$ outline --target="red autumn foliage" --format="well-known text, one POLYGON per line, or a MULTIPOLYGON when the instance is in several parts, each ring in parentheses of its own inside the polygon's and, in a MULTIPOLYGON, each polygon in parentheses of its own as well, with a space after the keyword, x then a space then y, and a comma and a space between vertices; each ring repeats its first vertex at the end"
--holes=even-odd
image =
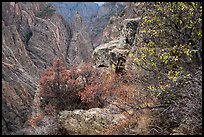
POLYGON ((67 70, 66 69, 63 65, 62 61, 58 59, 57 59, 53 61, 53 66, 49 68, 48 67, 40 80, 40 95, 43 99, 42 102, 42 106, 44 106, 44 110, 48 104, 51 105, 55 106, 55 107, 58 111, 66 109, 66 107, 73 105, 73 103, 77 104, 80 103, 80 98, 76 95, 78 87, 76 78, 77 78, 76 74, 76 70, 74 70, 74 72, 67 70))
POLYGON ((36 97, 38 101, 34 105, 36 110, 41 109, 43 113, 29 119, 29 124, 35 125, 42 119, 44 114, 47 115, 54 115, 63 110, 87 109, 94 107, 103 107, 108 104, 119 96, 124 99, 126 90, 120 86, 120 78, 114 72, 108 71, 102 72, 91 64, 84 64, 79 67, 74 66, 67 68, 63 65, 62 61, 58 59, 53 61, 53 65, 45 70, 41 77, 39 81, 40 86, 39 87, 39 93, 36 97))

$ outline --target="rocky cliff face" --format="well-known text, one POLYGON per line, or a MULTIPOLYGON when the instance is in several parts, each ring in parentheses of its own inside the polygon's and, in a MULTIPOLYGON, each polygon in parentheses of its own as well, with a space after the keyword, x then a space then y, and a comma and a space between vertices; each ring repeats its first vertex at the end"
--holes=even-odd
POLYGON ((106 43, 119 37, 120 37, 122 29, 124 28, 124 20, 129 19, 141 17, 142 13, 143 13, 143 9, 144 3, 140 2, 132 3, 134 2, 129 2, 124 9, 119 13, 118 14, 111 17, 109 22, 105 28, 104 29, 102 33, 102 43, 106 43))
POLYGON ((90 62, 91 54, 93 50, 91 39, 88 33, 87 28, 84 23, 80 14, 78 13, 76 13, 74 17, 74 19, 72 23, 72 31, 73 33, 70 45, 69 46, 67 56, 68 54, 67 59, 70 64, 76 64, 78 65, 83 62, 90 62))
POLYGON ((46 67, 51 65, 53 59, 56 58, 61 58, 66 63, 65 59, 67 55, 67 51, 71 38, 71 31, 68 25, 64 19, 59 15, 58 14, 54 14, 46 19, 36 17, 31 28, 32 36, 30 39, 26 48, 31 58, 36 66, 40 68, 46 68, 46 67))
POLYGON ((46 3, 30 2, 3 2, 2 5, 2 88, 2 128, 3 134, 8 134, 11 132, 18 130, 23 127, 31 110, 34 95, 37 88, 39 76, 39 69, 49 66, 53 58, 59 57, 63 60, 65 60, 67 50, 71 37, 71 33, 68 25, 61 16, 55 13, 51 6, 46 3))
POLYGON ((81 14, 82 19, 85 24, 85 25, 89 26, 87 25, 91 24, 92 18, 94 18, 96 16, 99 9, 99 5, 93 2, 52 2, 52 5, 56 7, 58 12, 63 15, 63 16, 67 21, 71 23, 74 19, 74 16, 76 12, 79 12, 80 16, 81 14))
POLYGON ((102 44, 97 47, 94 51, 92 55, 92 58, 96 66, 101 67, 114 67, 116 71, 121 71, 126 67, 128 67, 124 65, 127 64, 128 56, 129 51, 136 47, 134 47, 135 38, 137 34, 138 27, 140 20, 141 15, 142 17, 144 3, 140 2, 134 3, 130 2, 132 3, 127 3, 127 4, 123 11, 111 17, 109 23, 105 28, 102 33, 101 39, 103 40, 102 44))
MULTIPOLYGON (((74 16, 77 11, 81 16, 85 26, 87 27, 87 30, 90 36, 94 48, 98 46, 102 41, 102 34, 103 30, 109 22, 110 17, 111 17, 116 14, 121 12, 127 4, 127 2, 108 2, 104 3, 100 8, 96 3, 90 2, 53 2, 52 5, 56 7, 58 12, 66 19, 66 21, 70 22, 70 23, 74 21, 75 20, 74 16)), ((73 25, 71 28, 74 27, 73 25)))
POLYGON ((94 44, 93 43, 94 48, 98 46, 100 43, 101 45, 102 40, 101 37, 102 39, 102 34, 103 30, 109 22, 109 20, 113 15, 122 11, 127 3, 125 1, 124 3, 120 2, 107 2, 103 4, 100 8, 98 12, 96 17, 94 19, 93 17, 92 24, 91 24, 89 29, 90 31, 91 37, 94 44))

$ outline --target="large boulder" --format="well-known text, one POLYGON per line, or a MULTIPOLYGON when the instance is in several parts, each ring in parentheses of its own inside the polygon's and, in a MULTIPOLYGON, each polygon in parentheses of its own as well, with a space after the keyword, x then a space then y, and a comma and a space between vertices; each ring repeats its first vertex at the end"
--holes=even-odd
POLYGON ((118 113, 114 113, 109 109, 91 108, 93 109, 85 110, 80 110, 68 111, 64 111, 60 112, 59 117, 59 123, 60 127, 66 129, 66 130, 69 134, 73 134, 78 135, 76 134, 85 135, 101 134, 101 132, 108 128, 109 128, 112 126, 119 125, 122 121, 126 119, 126 117, 124 114, 118 113))
POLYGON ((127 55, 129 51, 129 50, 124 48, 124 45, 120 45, 120 44, 119 40, 114 40, 116 41, 112 41, 108 43, 103 44, 97 47, 94 51, 92 55, 93 60, 96 66, 99 67, 112 67, 112 65, 116 66, 118 62, 118 60, 122 58, 123 59, 125 60, 125 58, 127 55))
POLYGON ((138 25, 140 18, 133 18, 129 19, 125 19, 123 22, 123 26, 124 26, 121 32, 120 31, 120 36, 109 42, 104 44, 102 44, 96 48, 95 49, 92 55, 93 60, 96 66, 99 67, 115 67, 116 71, 121 71, 124 69, 124 65, 126 61, 126 58, 129 52, 133 46, 134 45, 134 41, 138 25))

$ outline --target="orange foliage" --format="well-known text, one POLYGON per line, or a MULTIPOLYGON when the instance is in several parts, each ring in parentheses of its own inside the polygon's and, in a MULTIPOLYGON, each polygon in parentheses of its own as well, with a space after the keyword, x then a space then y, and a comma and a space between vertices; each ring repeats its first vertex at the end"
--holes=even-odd
POLYGON ((32 117, 28 118, 28 120, 29 124, 33 127, 37 127, 35 126, 43 119, 43 115, 37 115, 36 117, 32 117))
POLYGON ((67 69, 59 59, 58 59, 53 61, 53 66, 46 69, 39 81, 40 85, 40 91, 39 98, 42 98, 40 105, 45 113, 46 114, 52 114, 59 111, 71 108, 72 106, 74 110, 74 106, 80 105, 82 108, 103 107, 111 102, 112 102, 119 98, 126 101, 129 97, 134 88, 130 87, 128 84, 124 84, 123 80, 123 76, 116 74, 112 71, 108 70, 101 70, 97 68, 93 67, 93 65, 89 64, 84 64, 79 67, 73 66, 67 69))

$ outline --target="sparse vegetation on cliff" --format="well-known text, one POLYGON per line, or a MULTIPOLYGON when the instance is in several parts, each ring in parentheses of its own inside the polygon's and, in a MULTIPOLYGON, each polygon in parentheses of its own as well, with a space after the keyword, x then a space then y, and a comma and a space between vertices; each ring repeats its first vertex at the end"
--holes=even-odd
MULTIPOLYGON (((76 19, 72 25, 72 33, 62 17, 58 14, 53 14, 55 10, 50 4, 44 3, 42 7, 37 3, 16 3, 4 3, 3 10, 5 16, 2 19, 3 25, 2 44, 3 54, 2 58, 3 62, 2 95, 2 124, 3 134, 25 134, 68 135, 72 134, 76 135, 81 134, 117 135, 121 134, 142 135, 202 135, 202 38, 202 2, 140 2, 123 4, 117 2, 104 4, 103 8, 98 17, 99 21, 110 19, 107 28, 103 33, 108 42, 96 47, 92 53, 92 42, 80 16, 80 12, 76 14, 76 19), (107 9, 113 12, 123 10, 112 18, 107 14, 108 18, 104 18, 107 9), (33 9, 44 9, 37 12, 32 12, 30 8, 26 9, 26 6, 33 6, 33 9), (9 22, 10 13, 15 19, 9 22), (26 21, 22 19, 29 17, 26 21), (90 58, 94 59, 92 64, 90 58), (19 18, 19 22, 14 20, 19 18), (19 24, 20 20, 24 23, 19 24), (122 10, 125 5, 127 7, 122 10)), ((103 22, 99 26, 104 26, 103 22)))

